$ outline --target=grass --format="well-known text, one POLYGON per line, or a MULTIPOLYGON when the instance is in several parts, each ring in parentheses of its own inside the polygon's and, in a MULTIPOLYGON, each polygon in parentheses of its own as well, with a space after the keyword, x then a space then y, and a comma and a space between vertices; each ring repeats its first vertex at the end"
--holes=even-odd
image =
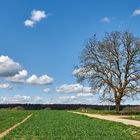
POLYGON ((16 111, 4 110, 0 110, 0 133, 12 126, 20 121, 26 117, 29 113, 30 112, 16 111))
POLYGON ((128 118, 126 119, 136 120, 140 121, 140 115, 134 115, 128 118))
POLYGON ((140 139, 140 128, 138 128, 131 126, 124 125, 120 123, 116 123, 114 122, 96 119, 92 119, 85 116, 69 113, 71 112, 61 111, 53 111, 51 110, 47 111, 43 110, 41 111, 31 111, 32 114, 33 112, 33 116, 28 120, 16 128, 3 138, 3 140, 136 140, 140 139))
POLYGON ((75 111, 86 113, 99 114, 106 114, 117 115, 122 114, 127 115, 140 115, 140 111, 138 110, 124 110, 120 111, 120 113, 119 114, 117 113, 113 110, 102 110, 88 109, 80 109, 75 111))
POLYGON ((101 110, 87 109, 81 109, 83 110, 79 109, 81 110, 77 110, 75 111, 85 113, 98 114, 107 114, 116 115, 116 112, 113 110, 101 110))

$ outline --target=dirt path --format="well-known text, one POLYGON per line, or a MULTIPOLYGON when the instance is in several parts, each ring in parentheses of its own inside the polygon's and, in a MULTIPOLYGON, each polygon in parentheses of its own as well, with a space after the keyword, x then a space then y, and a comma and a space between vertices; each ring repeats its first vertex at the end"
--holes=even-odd
POLYGON ((98 114, 94 114, 84 113, 78 112, 68 111, 72 113, 84 115, 92 118, 96 118, 101 119, 108 120, 116 122, 120 122, 127 125, 132 125, 138 127, 140 127, 140 121, 126 119, 122 117, 127 117, 125 116, 120 116, 110 115, 106 115, 102 114, 104 115, 98 114))
POLYGON ((0 139, 6 135, 12 130, 27 120, 33 115, 31 114, 29 115, 21 121, 13 126, 9 128, 0 134, 0 139))

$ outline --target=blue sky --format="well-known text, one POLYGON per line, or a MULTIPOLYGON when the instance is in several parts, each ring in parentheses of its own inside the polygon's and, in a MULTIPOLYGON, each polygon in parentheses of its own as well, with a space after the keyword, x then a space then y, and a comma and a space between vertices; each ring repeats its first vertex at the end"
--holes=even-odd
MULTIPOLYGON (((99 103, 97 95, 91 95, 88 91, 87 85, 77 85, 76 80, 72 73, 75 65, 79 64, 79 59, 78 57, 88 39, 96 33, 98 38, 102 38, 105 32, 116 31, 122 31, 127 30, 133 33, 140 38, 139 26, 140 22, 140 1, 136 0, 98 0, 41 0, 29 0, 20 1, 18 0, 1 0, 0 3, 0 43, 1 61, 9 66, 7 71, 5 70, 7 67, 1 72, 1 76, 0 95, 1 103, 17 102, 24 103, 26 102, 35 103, 90 103, 94 104, 99 103), (21 72, 22 78, 18 75, 14 80, 10 79, 9 76, 2 76, 9 70, 11 72, 21 72), (45 75, 45 77, 42 81, 38 78, 45 75), (50 90, 49 92, 42 92, 46 88, 50 90), (80 92, 85 92, 85 96, 80 92), (68 91, 72 88, 75 90, 68 91), (10 67, 14 67, 12 71, 10 67), (14 82, 15 79, 19 81, 14 82), (15 64, 18 63, 19 67, 15 64)), ((138 103, 136 101, 131 103, 138 103)), ((2 69, 3 65, 0 68, 2 69)))

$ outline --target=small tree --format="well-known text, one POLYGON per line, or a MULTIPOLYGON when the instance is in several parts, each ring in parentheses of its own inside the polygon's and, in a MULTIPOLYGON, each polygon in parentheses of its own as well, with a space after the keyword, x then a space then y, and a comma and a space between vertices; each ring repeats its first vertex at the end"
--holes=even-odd
POLYGON ((79 82, 85 81, 86 80, 94 90, 98 93, 102 93, 103 97, 116 104, 116 112, 120 112, 120 104, 123 98, 124 97, 137 94, 138 93, 140 93, 140 40, 133 35, 132 33, 126 32, 113 32, 111 33, 106 33, 104 38, 100 41, 97 40, 95 36, 90 39, 87 43, 80 56, 80 63, 81 61, 80 67, 74 70, 74 73, 77 78, 79 82))

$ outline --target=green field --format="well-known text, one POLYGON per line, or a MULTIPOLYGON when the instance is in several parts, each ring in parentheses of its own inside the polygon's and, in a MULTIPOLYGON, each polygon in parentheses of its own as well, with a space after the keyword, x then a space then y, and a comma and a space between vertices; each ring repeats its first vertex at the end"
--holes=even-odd
MULTIPOLYGON (((120 115, 113 110, 102 110, 88 109, 80 109, 75 111, 80 112, 86 113, 97 114, 107 114, 116 115, 120 115)), ((128 113, 123 115, 140 115, 140 111, 136 110, 123 110, 119 112, 121 113, 119 114, 124 113, 128 113)))
POLYGON ((23 119, 28 115, 29 115, 29 112, 28 111, 22 112, 24 111, 16 111, 4 110, 0 110, 0 133, 12 126, 17 123, 23 119))
POLYGON ((136 120, 140 121, 140 115, 135 115, 131 117, 128 119, 136 120))
POLYGON ((107 114, 116 115, 115 111, 111 110, 101 110, 87 109, 80 109, 78 110, 74 110, 77 112, 87 113, 96 114, 107 114))
MULTIPOLYGON (((19 111, 21 112, 15 111, 11 111, 18 115, 22 112, 25 117, 28 113, 33 113, 33 116, 28 120, 13 130, 6 136, 2 139, 5 140, 136 140, 140 139, 140 128, 138 128, 131 126, 124 125, 120 123, 116 123, 114 122, 96 119, 92 119, 85 116, 70 113, 66 111, 52 111, 50 110, 46 111, 41 110, 39 111, 19 111)), ((3 113, 3 119, 5 114, 5 112, 1 112, 1 116, 3 113)), ((10 110, 6 113, 10 114, 10 110)), ((8 120, 6 120, 10 122, 12 121, 8 120)), ((5 121, 2 122, 5 123, 5 121)))

